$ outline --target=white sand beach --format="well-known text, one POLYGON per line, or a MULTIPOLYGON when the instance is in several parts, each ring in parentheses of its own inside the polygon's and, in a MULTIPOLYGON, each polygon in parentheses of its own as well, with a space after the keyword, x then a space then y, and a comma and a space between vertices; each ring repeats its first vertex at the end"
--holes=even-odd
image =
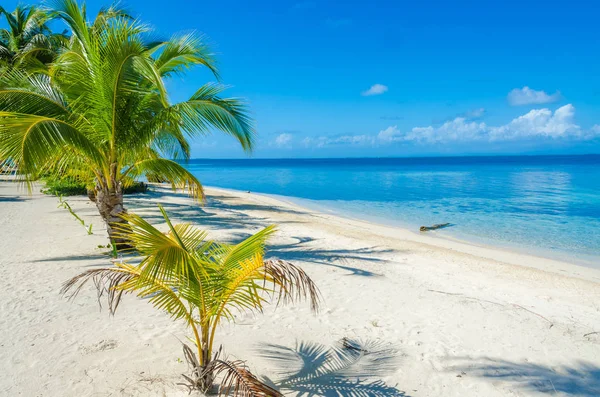
MULTIPOLYGON (((319 314, 311 313, 307 304, 269 308, 264 314, 239 317, 236 325, 224 325, 219 338, 228 357, 243 359, 254 373, 291 396, 486 396, 600 396, 600 270, 489 248, 484 248, 311 211, 262 195, 209 188, 207 203, 201 208, 184 194, 156 187, 152 193, 126 197, 126 207, 154 223, 162 223, 155 203, 162 202, 175 222, 190 222, 208 230, 211 238, 237 241, 267 225, 279 224, 268 255, 288 260, 304 268, 321 289, 323 304, 319 314), (367 353, 357 354, 350 349, 335 362, 328 354, 344 338, 360 342, 367 353)), ((0 324, 0 396, 186 396, 187 388, 178 385, 187 369, 180 345, 188 335, 184 326, 135 296, 126 296, 114 317, 99 309, 94 286, 88 285, 73 302, 58 294, 63 282, 88 268, 111 265, 105 248, 97 248, 109 242, 96 207, 84 197, 66 198, 76 213, 93 226, 93 236, 65 209, 57 208, 58 198, 39 194, 39 187, 30 195, 15 183, 0 181, 0 305, 2 317, 0 324)))

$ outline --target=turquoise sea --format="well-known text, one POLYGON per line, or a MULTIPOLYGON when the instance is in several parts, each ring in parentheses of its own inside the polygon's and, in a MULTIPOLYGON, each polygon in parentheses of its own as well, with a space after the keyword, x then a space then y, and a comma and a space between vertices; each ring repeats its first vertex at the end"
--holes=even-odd
POLYGON ((191 160, 186 166, 206 185, 281 196, 302 205, 350 217, 417 230, 419 226, 450 222, 452 226, 435 232, 437 236, 463 239, 474 243, 499 246, 539 255, 574 261, 586 265, 600 267, 600 155, 579 156, 518 156, 484 157, 394 158, 328 159, 293 159, 191 160))

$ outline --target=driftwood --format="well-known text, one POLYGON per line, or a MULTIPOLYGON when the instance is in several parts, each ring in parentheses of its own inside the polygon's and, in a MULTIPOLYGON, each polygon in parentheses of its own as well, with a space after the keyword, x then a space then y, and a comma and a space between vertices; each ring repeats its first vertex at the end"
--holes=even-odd
POLYGON ((449 223, 445 223, 441 224, 435 224, 431 226, 422 226, 420 227, 420 231, 423 232, 427 231, 434 230, 447 227, 451 224, 449 223))

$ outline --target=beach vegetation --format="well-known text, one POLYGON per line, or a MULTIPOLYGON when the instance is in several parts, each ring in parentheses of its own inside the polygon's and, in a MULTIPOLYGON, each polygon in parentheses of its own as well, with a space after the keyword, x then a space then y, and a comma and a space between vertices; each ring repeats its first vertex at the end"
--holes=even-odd
POLYGON ((52 31, 49 26, 50 21, 56 16, 48 9, 34 5, 29 6, 17 5, 15 9, 11 12, 0 6, 0 17, 6 21, 7 28, 0 29, 0 69, 9 69, 18 68, 33 71, 45 71, 49 65, 55 60, 59 52, 68 42, 67 32, 57 33, 52 31))
POLYGON ((268 239, 276 229, 272 225, 233 245, 207 240, 207 233, 189 224, 172 224, 164 209, 158 206, 169 229, 165 234, 135 214, 122 214, 128 222, 129 227, 118 226, 118 233, 124 233, 122 237, 130 241, 141 256, 141 260, 137 265, 118 261, 113 267, 90 269, 72 278, 63 285, 62 293, 70 297, 76 296, 87 282, 91 281, 97 287, 99 295, 107 297, 109 312, 114 314, 124 294, 132 294, 145 299, 156 308, 167 312, 173 319, 185 323, 192 333, 193 346, 184 344, 184 355, 191 367, 191 372, 185 376, 185 385, 192 390, 209 391, 217 377, 221 379, 219 390, 221 395, 247 396, 283 396, 278 392, 262 382, 248 370, 242 361, 229 361, 223 356, 222 348, 217 348, 217 329, 223 321, 233 321, 238 313, 261 312, 267 303, 273 301, 277 303, 295 302, 306 299, 310 302, 312 310, 317 311, 319 304, 319 292, 311 278, 300 268, 289 262, 273 259, 265 259, 265 248, 268 239))
POLYGON ((254 142, 253 124, 242 100, 222 97, 225 86, 215 83, 208 83, 200 87, 186 100, 176 103, 171 101, 165 83, 171 76, 181 76, 194 67, 203 67, 219 79, 214 57, 203 36, 192 33, 176 35, 168 39, 154 39, 150 28, 118 7, 104 8, 90 21, 84 7, 73 0, 58 0, 51 3, 51 16, 67 25, 69 40, 44 72, 16 69, 6 71, 0 75, 0 158, 13 160, 22 176, 28 183, 45 174, 63 175, 66 170, 76 170, 84 184, 93 186, 93 198, 107 227, 109 238, 121 246, 127 246, 127 242, 119 240, 116 226, 125 223, 123 197, 124 190, 142 178, 167 182, 174 188, 185 188, 196 200, 203 200, 203 189, 199 180, 175 159, 186 160, 190 157, 190 139, 218 130, 235 138, 249 152, 254 142))
MULTIPOLYGON (((44 182, 44 186, 41 190, 42 193, 50 195, 61 196, 83 196, 88 195, 93 202, 95 199, 95 194, 94 185, 90 186, 75 177, 69 176, 58 176, 54 174, 49 174, 40 179, 44 182)), ((125 195, 129 194, 144 193, 148 192, 148 184, 142 181, 134 181, 132 184, 123 188, 123 194, 125 195)))
POLYGON ((93 224, 86 225, 84 220, 78 215, 76 214, 70 205, 63 197, 63 196, 58 196, 59 200, 59 204, 58 207, 61 208, 67 209, 72 216, 86 229, 88 235, 92 235, 93 234, 92 229, 93 224))

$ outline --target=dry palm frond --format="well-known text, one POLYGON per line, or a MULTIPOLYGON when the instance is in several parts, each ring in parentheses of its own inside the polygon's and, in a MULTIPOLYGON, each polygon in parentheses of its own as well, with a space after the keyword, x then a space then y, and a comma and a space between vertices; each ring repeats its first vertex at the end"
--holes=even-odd
POLYGON ((129 292, 117 287, 139 276, 130 270, 128 266, 121 265, 113 268, 105 268, 89 270, 78 275, 65 282, 62 287, 60 293, 64 295, 68 295, 68 299, 72 299, 76 297, 82 288, 88 281, 92 280, 98 292, 98 299, 100 305, 100 300, 105 293, 107 294, 108 305, 110 314, 114 314, 120 302, 123 292, 129 292))
POLYGON ((265 280, 271 280, 275 286, 279 288, 278 302, 291 303, 305 299, 310 299, 311 309, 317 313, 320 303, 320 293, 316 285, 304 270, 289 262, 278 259, 273 259, 264 261, 265 280))
POLYGON ((257 378, 248 370, 243 361, 238 360, 234 361, 214 360, 211 364, 215 376, 223 375, 219 391, 219 396, 228 396, 232 392, 234 396, 243 397, 284 397, 281 393, 262 382, 257 378))
POLYGON ((208 366, 201 366, 196 356, 191 348, 187 345, 183 343, 183 348, 184 356, 192 371, 190 376, 182 374, 188 383, 178 383, 187 387, 190 393, 194 390, 206 390, 210 389, 215 378, 219 376, 223 376, 219 389, 219 395, 228 396, 231 394, 238 397, 284 397, 281 393, 262 382, 248 370, 244 362, 239 360, 233 361, 223 360, 219 359, 222 352, 222 347, 217 352, 208 366))

